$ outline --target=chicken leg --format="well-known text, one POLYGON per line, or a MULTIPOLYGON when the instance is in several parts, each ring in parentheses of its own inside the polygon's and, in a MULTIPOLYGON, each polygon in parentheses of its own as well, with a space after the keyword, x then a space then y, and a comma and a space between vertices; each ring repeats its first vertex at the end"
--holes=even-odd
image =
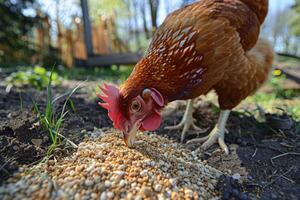
POLYGON ((201 149, 205 150, 209 148, 211 146, 218 141, 218 143, 222 150, 223 150, 228 156, 229 152, 228 148, 224 141, 224 136, 226 123, 228 119, 230 112, 230 110, 221 110, 218 121, 214 128, 208 136, 201 138, 197 138, 189 141, 186 143, 203 142, 204 142, 201 147, 201 149))
POLYGON ((193 118, 193 109, 194 111, 193 104, 193 100, 188 100, 187 107, 181 122, 177 125, 173 126, 169 126, 165 127, 165 129, 170 130, 174 130, 183 128, 181 135, 181 142, 183 142, 185 138, 187 131, 191 128, 192 128, 197 131, 199 131, 199 133, 203 133, 207 131, 207 129, 204 129, 204 130, 194 124, 194 122, 197 120, 193 118))

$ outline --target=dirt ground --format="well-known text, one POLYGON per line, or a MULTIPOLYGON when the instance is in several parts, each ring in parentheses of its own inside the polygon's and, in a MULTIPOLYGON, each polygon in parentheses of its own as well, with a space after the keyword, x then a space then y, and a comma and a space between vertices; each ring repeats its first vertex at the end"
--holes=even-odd
MULTIPOLYGON (((220 152, 217 145, 200 155, 203 160, 213 167, 229 175, 220 182, 220 188, 224 199, 289 199, 293 200, 300 199, 300 134, 295 121, 287 115, 265 114, 265 121, 257 121, 251 114, 234 112, 230 116, 227 127, 228 133, 225 140, 229 146, 231 153, 227 156, 220 152)), ((4 86, 0 86, 0 185, 15 173, 20 166, 29 167, 39 162, 46 154, 47 148, 51 143, 47 134, 38 123, 37 115, 33 108, 33 99, 42 110, 46 100, 46 93, 27 88, 23 88, 21 92, 14 89, 7 93, 4 86)), ((89 94, 81 90, 72 97, 76 110, 70 110, 62 129, 63 135, 77 144, 84 139, 86 132, 94 130, 94 127, 105 129, 109 129, 112 125, 107 116, 106 111, 99 107, 96 99, 91 99, 89 94)), ((199 126, 208 129, 207 134, 215 125, 218 115, 215 107, 211 102, 199 101, 196 106, 195 117, 199 126)), ((179 141, 181 131, 165 131, 163 127, 177 123, 181 120, 185 107, 180 104, 176 109, 165 116, 162 126, 155 134, 163 135, 175 141, 179 141)), ((72 147, 60 147, 55 152, 55 157, 61 157, 72 152, 72 147)), ((64 93, 68 88, 54 88, 55 95, 64 93)), ((199 146, 196 144, 192 146, 184 144, 188 150, 194 150, 199 146)), ((197 134, 189 134, 187 140, 197 137, 197 134)), ((63 102, 57 104, 57 111, 61 109, 63 102)))
MULTIPOLYGON (((250 115, 233 112, 230 117, 227 126, 228 133, 225 138, 226 143, 228 144, 231 152, 229 156, 224 155, 224 153, 219 151, 217 144, 208 151, 202 154, 202 159, 210 165, 222 171, 235 176, 241 177, 239 181, 241 183, 243 190, 252 195, 252 199, 300 199, 300 132, 296 128, 296 122, 287 115, 266 114, 266 122, 258 122, 254 117, 250 115), (282 127, 282 130, 277 129, 282 127)), ((209 127, 208 133, 212 130, 217 120, 218 114, 212 112, 215 106, 208 102, 201 102, 196 109, 194 116, 197 120, 199 126, 204 128, 209 127)), ((184 106, 179 106, 174 113, 165 118, 163 126, 179 123, 184 112, 184 106)), ((180 140, 180 131, 171 131, 167 132, 161 127, 157 134, 164 134, 168 137, 178 141, 180 140)), ((233 190, 230 186, 225 186, 224 191, 224 197, 230 196, 233 190)), ((184 145, 190 150, 194 150, 200 145, 184 145)), ((197 133, 188 136, 187 140, 197 137, 197 133)))

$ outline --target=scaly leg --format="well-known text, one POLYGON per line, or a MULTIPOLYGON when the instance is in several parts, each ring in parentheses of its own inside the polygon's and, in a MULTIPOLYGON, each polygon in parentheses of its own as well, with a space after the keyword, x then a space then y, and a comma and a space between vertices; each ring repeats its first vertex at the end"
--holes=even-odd
POLYGON ((204 142, 200 148, 205 150, 207 149, 211 146, 218 141, 218 143, 222 150, 227 154, 229 154, 229 151, 227 146, 224 141, 225 126, 230 113, 230 110, 221 110, 218 121, 216 125, 209 135, 203 138, 198 138, 188 141, 188 143, 201 142, 199 143, 204 142))
POLYGON ((174 130, 179 129, 183 127, 182 133, 181 136, 181 142, 183 142, 185 138, 186 134, 189 129, 189 128, 193 128, 195 130, 201 132, 199 133, 203 133, 207 131, 207 129, 204 130, 194 124, 195 120, 196 121, 193 117, 193 100, 188 100, 187 107, 181 122, 178 125, 165 127, 165 129, 170 130, 174 130))

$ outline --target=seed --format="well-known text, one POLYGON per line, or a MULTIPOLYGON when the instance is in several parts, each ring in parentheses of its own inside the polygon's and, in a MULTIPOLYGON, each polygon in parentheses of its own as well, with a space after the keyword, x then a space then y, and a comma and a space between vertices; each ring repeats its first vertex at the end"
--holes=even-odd
POLYGON ((107 188, 111 187, 111 182, 107 180, 106 180, 104 184, 106 188, 107 186, 107 188))
POLYGON ((144 177, 147 176, 148 172, 147 170, 143 170, 140 174, 140 176, 144 177))
POLYGON ((193 191, 189 189, 185 189, 184 194, 185 192, 185 195, 191 198, 193 197, 193 191))
POLYGON ((100 198, 100 200, 107 200, 108 196, 107 197, 107 192, 102 192, 100 198))
POLYGON ((154 189, 156 192, 160 192, 162 188, 163 187, 159 184, 155 185, 154 189))
POLYGON ((173 187, 176 186, 176 179, 170 179, 169 181, 170 183, 173 187))
POLYGON ((107 195, 108 198, 111 199, 114 197, 114 193, 112 192, 108 192, 107 195))
POLYGON ((85 181, 85 185, 88 187, 90 187, 94 185, 94 182, 88 179, 85 181))
POLYGON ((151 196, 152 194, 152 189, 148 187, 144 186, 140 189, 142 190, 139 192, 147 197, 151 196))
POLYGON ((119 184, 120 187, 124 187, 126 184, 125 180, 122 179, 119 184))
POLYGON ((78 193, 76 193, 74 198, 76 199, 74 200, 80 200, 81 198, 80 194, 78 193))
POLYGON ((92 193, 91 196, 94 200, 95 199, 99 196, 95 193, 92 193))

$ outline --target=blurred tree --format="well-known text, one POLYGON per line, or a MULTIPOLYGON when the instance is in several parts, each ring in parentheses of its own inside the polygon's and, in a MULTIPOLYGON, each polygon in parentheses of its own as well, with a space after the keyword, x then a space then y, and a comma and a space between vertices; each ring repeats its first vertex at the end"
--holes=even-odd
POLYGON ((275 15, 272 21, 271 26, 272 31, 273 43, 274 47, 278 46, 278 41, 279 41, 285 45, 285 47, 284 51, 288 52, 290 41, 291 37, 289 28, 289 24, 292 14, 288 8, 281 10, 278 9, 274 14, 275 15))
POLYGON ((23 14, 26 9, 34 9, 35 4, 35 0, 0 0, 0 11, 1 15, 0 26, 0 63, 3 65, 8 65, 13 63, 26 64, 30 63, 30 58, 34 51, 33 48, 28 39, 28 35, 32 29, 32 27, 36 22, 35 17, 23 14))
POLYGON ((134 29, 136 43, 137 49, 140 50, 141 48, 140 34, 138 33, 140 33, 138 25, 138 0, 131 1, 133 2, 133 15, 135 30, 134 29))
POLYGON ((158 0, 148 0, 150 8, 151 15, 152 29, 152 33, 154 33, 157 28, 158 24, 157 26, 157 22, 158 10, 160 1, 158 0))
POLYGON ((291 24, 292 33, 296 36, 300 37, 300 0, 295 0, 295 3, 293 7, 292 8, 296 14, 291 24))
POLYGON ((96 0, 90 0, 88 1, 89 7, 89 11, 91 18, 94 23, 99 23, 101 17, 109 17, 115 13, 116 12, 121 15, 121 16, 125 14, 124 9, 126 5, 124 0, 100 0, 102 1, 96 0))
POLYGON ((130 20, 130 1, 120 0, 88 0, 89 11, 92 23, 92 27, 98 26, 100 23, 104 23, 107 30, 110 42, 110 47, 108 48, 115 49, 128 49, 128 43, 132 36, 132 24, 130 20))
POLYGON ((150 32, 147 25, 147 20, 146 11, 146 7, 145 5, 147 4, 140 4, 140 8, 142 16, 143 26, 144 31, 147 39, 148 39, 152 36, 150 36, 150 32))
POLYGON ((134 30, 133 23, 133 19, 136 18, 135 13, 133 9, 133 1, 131 0, 124 0, 126 6, 127 12, 127 19, 128 17, 127 24, 127 28, 126 26, 128 33, 129 33, 126 41, 126 44, 128 47, 130 42, 134 37, 133 38, 134 34, 134 30))

